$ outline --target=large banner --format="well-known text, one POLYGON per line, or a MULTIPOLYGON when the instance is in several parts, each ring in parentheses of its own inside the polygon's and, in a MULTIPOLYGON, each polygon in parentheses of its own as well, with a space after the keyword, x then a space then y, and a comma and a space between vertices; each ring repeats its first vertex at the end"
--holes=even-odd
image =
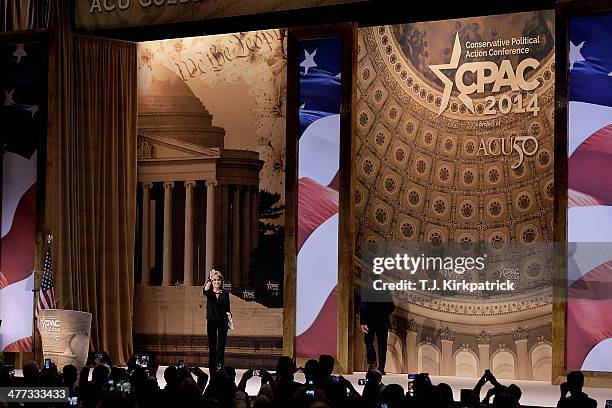
POLYGON ((38 43, 5 44, 0 45, 0 86, 3 102, 0 106, 0 122, 2 126, 2 204, 0 266, 0 351, 15 352, 30 352, 32 345, 34 273, 36 244, 35 238, 37 214, 36 207, 37 165, 37 154, 46 126, 45 108, 46 104, 46 89, 45 48, 38 43))
MULTIPOLYGON (((357 240, 356 251, 360 271, 362 303, 385 301, 376 295, 388 291, 396 305, 390 321, 386 371, 476 377, 489 367, 500 378, 550 380, 552 355, 551 322, 552 317, 551 244, 553 239, 554 11, 534 12, 364 28, 359 30, 356 182, 355 203, 357 240)), ((356 334, 355 357, 357 368, 366 368, 364 338, 356 334)))
POLYGON ((225 362, 234 366, 273 367, 282 347, 284 252, 284 212, 286 61, 284 29, 141 43, 138 49, 139 58, 138 167, 139 194, 138 199, 137 263, 134 323, 136 349, 160 351, 160 361, 173 364, 180 358, 191 364, 206 364, 206 302, 201 290, 212 267, 223 273, 225 289, 229 291, 235 328, 229 332, 225 362))
POLYGON ((569 24, 569 96, 568 191, 568 240, 569 244, 567 306, 567 370, 612 371, 612 327, 610 320, 612 310, 612 181, 610 169, 612 169, 612 62, 612 13, 571 18, 569 24))
POLYGON ((317 357, 322 354, 337 355, 338 307, 339 217, 340 116, 342 39, 336 37, 321 39, 300 41, 300 103, 299 112, 300 128, 298 148, 298 224, 296 298, 296 326, 295 353, 297 357, 317 357))

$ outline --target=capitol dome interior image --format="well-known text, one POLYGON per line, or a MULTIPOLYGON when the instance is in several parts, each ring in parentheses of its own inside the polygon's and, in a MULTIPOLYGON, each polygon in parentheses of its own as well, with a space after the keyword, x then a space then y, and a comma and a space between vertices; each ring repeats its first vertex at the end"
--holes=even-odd
POLYGON ((492 407, 575 408, 612 407, 612 194, 612 156, 607 142, 612 135, 612 4, 604 0, 524 0, 460 3, 390 3, 371 0, 21 0, 0 2, 0 114, 2 150, 0 277, 0 408, 35 403, 49 406, 218 407, 309 408, 492 407))

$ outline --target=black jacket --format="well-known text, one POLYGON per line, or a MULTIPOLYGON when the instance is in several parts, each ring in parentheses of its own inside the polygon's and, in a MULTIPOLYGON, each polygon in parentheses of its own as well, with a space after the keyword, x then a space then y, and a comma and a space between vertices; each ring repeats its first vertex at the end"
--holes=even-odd
POLYGON ((363 325, 374 326, 383 325, 386 327, 390 327, 390 316, 395 308, 393 301, 388 302, 362 302, 360 305, 360 324, 363 325))
POLYGON ((231 313, 229 293, 225 290, 221 290, 218 299, 211 286, 210 290, 203 290, 203 294, 207 297, 207 303, 206 307, 207 311, 206 316, 207 320, 218 321, 227 321, 227 312, 231 313))
POLYGON ((360 324, 375 327, 380 326, 390 328, 390 316, 395 308, 393 297, 389 291, 376 291, 371 287, 367 286, 362 289, 361 296, 361 302, 359 306, 360 324))

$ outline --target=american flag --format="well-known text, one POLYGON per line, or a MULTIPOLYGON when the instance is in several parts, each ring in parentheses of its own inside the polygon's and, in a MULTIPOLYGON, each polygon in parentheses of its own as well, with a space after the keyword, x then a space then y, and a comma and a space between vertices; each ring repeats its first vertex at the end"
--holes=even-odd
POLYGON ((47 242, 47 247, 44 261, 43 272, 41 279, 39 298, 37 303, 36 312, 36 319, 39 320, 39 311, 43 309, 54 309, 56 306, 56 302, 54 290, 53 261, 52 259, 51 246, 52 236, 49 236, 47 242))
POLYGON ((296 355, 300 357, 314 357, 324 354, 335 355, 337 350, 338 254, 339 187, 338 182, 340 143, 341 54, 342 44, 340 38, 300 41, 301 54, 300 91, 300 124, 298 170, 298 224, 296 306, 296 355))
POLYGON ((0 122, 0 142, 2 149, 2 202, 0 258, 0 318, 2 322, 0 329, 0 351, 11 352, 29 352, 32 348, 32 319, 35 307, 33 294, 35 253, 36 245, 35 235, 36 229, 37 151, 38 145, 43 139, 46 117, 38 108, 45 105, 46 97, 45 77, 44 48, 39 43, 11 44, 0 44, 0 122))
POLYGON ((567 366, 569 370, 612 371, 612 47, 612 14, 572 17, 569 26, 569 90, 568 237, 570 243, 568 264, 567 345, 567 366))

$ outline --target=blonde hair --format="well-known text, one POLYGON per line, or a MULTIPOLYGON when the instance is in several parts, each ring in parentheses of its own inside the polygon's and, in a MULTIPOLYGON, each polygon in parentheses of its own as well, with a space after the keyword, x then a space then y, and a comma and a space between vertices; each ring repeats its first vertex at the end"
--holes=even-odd
POLYGON ((222 273, 220 271, 213 269, 211 272, 211 282, 213 278, 217 276, 220 278, 221 282, 221 286, 222 286, 224 282, 224 278, 222 273))

